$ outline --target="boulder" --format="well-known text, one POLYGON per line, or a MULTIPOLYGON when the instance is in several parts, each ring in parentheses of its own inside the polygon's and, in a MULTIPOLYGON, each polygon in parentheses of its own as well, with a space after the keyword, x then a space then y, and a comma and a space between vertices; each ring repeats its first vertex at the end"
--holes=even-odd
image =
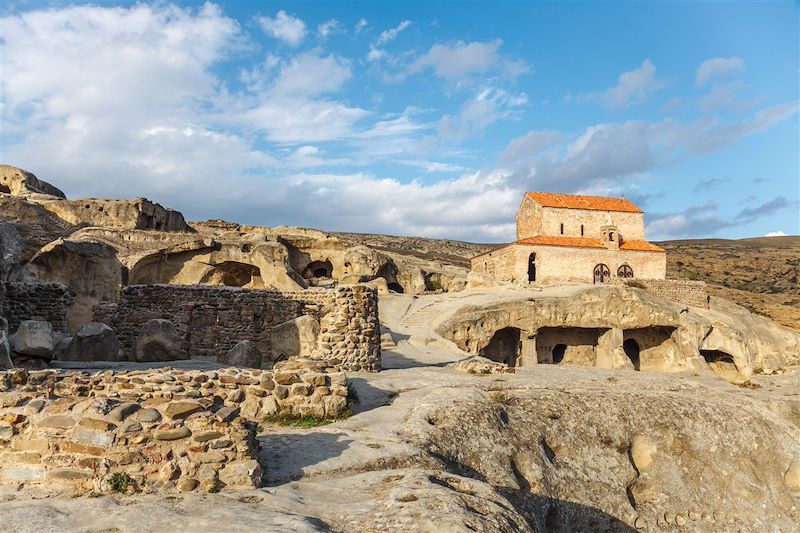
POLYGON ((0 368, 5 369, 9 369, 14 367, 11 357, 11 348, 9 340, 6 331, 0 328, 0 368))
POLYGON ((188 355, 182 348, 182 342, 175 325, 171 321, 164 319, 152 319, 145 323, 135 344, 134 351, 134 357, 136 362, 155 362, 188 359, 188 355))
POLYGON ((218 355, 217 360, 219 363, 231 366, 253 368, 261 368, 262 360, 262 354, 254 342, 247 340, 241 340, 226 353, 218 355))
POLYGON ((379 295, 386 295, 390 293, 386 279, 381 277, 378 277, 366 283, 369 287, 374 287, 379 295))
POLYGON ((47 360, 51 359, 56 343, 56 339, 51 323, 44 321, 26 320, 21 323, 17 331, 13 336, 12 341, 12 348, 15 353, 22 355, 38 357, 47 360))
POLYGON ((295 319, 287 321, 274 327, 271 332, 272 362, 294 357, 311 356, 317 348, 320 324, 313 316, 304 315, 295 319))
POLYGON ((113 329, 105 324, 97 322, 92 322, 82 327, 72 338, 66 351, 63 355, 63 360, 70 361, 118 361, 119 344, 117 336, 113 329))
POLYGON ((36 356, 18 355, 15 354, 13 361, 13 366, 16 367, 22 368, 29 371, 38 370, 42 370, 48 368, 48 362, 44 359, 36 356))

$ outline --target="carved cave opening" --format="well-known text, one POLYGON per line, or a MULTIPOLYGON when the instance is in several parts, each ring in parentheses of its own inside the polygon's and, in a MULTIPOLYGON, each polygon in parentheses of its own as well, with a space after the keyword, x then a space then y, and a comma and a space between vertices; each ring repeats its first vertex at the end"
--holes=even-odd
POLYGON ((537 361, 541 364, 571 364, 585 366, 595 366, 599 338, 608 329, 600 328, 556 327, 539 328, 536 338, 537 361))
POLYGON ((323 278, 332 278, 333 268, 332 263, 328 260, 323 261, 314 261, 308 264, 301 275, 306 279, 323 278))
POLYGON ((520 354, 521 330, 514 327, 506 327, 495 332, 487 345, 479 351, 479 355, 494 361, 506 364, 511 367, 516 366, 517 360, 520 354))
POLYGON ((253 282, 254 277, 260 277, 260 269, 254 265, 233 261, 227 261, 218 264, 212 265, 212 270, 202 277, 200 283, 203 284, 228 286, 234 287, 244 287, 253 282))

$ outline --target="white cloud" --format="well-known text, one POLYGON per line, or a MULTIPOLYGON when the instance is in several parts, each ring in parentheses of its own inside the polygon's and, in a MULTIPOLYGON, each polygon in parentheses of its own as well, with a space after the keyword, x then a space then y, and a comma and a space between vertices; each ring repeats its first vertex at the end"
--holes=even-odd
POLYGON ((656 66, 647 58, 638 69, 625 72, 620 75, 617 84, 601 93, 593 93, 581 95, 579 100, 598 100, 608 107, 613 108, 621 108, 626 107, 644 102, 650 93, 663 89, 668 84, 663 80, 655 77, 656 66))
POLYGON ((452 44, 437 44, 432 46, 430 50, 411 64, 409 71, 415 73, 429 67, 433 69, 435 75, 449 81, 457 81, 465 77, 476 74, 484 74, 493 71, 512 78, 531 71, 526 62, 505 58, 498 52, 502 44, 501 38, 486 42, 475 42, 465 43, 460 41, 452 44))
POLYGON ((787 234, 782 231, 772 231, 774 232, 769 232, 764 236, 767 237, 777 237, 786 236, 787 234))
POLYGON ((699 87, 706 85, 710 80, 728 76, 735 73, 743 71, 745 67, 744 62, 739 57, 731 57, 727 58, 715 58, 704 61, 697 69, 696 74, 696 79, 695 83, 699 87))
POLYGON ((368 26, 368 22, 365 18, 360 18, 358 22, 356 24, 354 28, 354 33, 358 34, 368 26))
POLYGON ((305 38, 307 31, 305 22, 298 18, 288 14, 281 9, 274 18, 266 17, 260 17, 257 19, 263 31, 268 35, 276 39, 280 40, 293 47, 297 47, 305 38))
POLYGON ((296 56, 281 66, 280 74, 271 91, 272 96, 315 95, 332 92, 341 89, 342 85, 351 78, 351 70, 349 61, 333 55, 321 56, 317 50, 296 56))
POLYGON ((725 110, 735 112, 740 112, 745 111, 752 106, 754 102, 737 98, 742 90, 747 88, 742 80, 733 80, 729 82, 714 83, 708 93, 699 99, 698 106, 703 112, 710 113, 719 110, 725 110))
POLYGON ((408 20, 403 20, 397 27, 386 30, 381 33, 377 39, 375 44, 378 46, 382 46, 396 39, 400 33, 409 27, 412 23, 408 20))
POLYGON ((533 159, 539 155, 542 149, 557 143, 563 139, 564 135, 555 131, 530 131, 526 135, 511 140, 500 155, 499 160, 500 164, 513 163, 533 159))
POLYGON ((340 23, 335 19, 331 19, 323 23, 318 26, 317 31, 318 36, 324 39, 331 35, 344 31, 340 23))
POLYGON ((526 93, 512 94, 498 87, 488 86, 479 90, 474 96, 464 103, 457 115, 445 115, 440 121, 438 127, 439 136, 450 141, 460 141, 468 136, 479 133, 495 122, 517 116, 520 107, 527 104, 527 97, 526 93))

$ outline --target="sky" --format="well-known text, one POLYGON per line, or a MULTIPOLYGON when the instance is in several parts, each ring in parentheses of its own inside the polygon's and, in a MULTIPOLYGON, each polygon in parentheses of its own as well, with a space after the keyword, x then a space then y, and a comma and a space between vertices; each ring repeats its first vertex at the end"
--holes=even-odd
POLYGON ((28 170, 74 197, 147 198, 181 211, 190 221, 217 218, 253 225, 296 225, 334 231, 371 232, 493 242, 514 240, 514 215, 526 190, 626 197, 646 212, 647 237, 652 240, 800 234, 800 8, 796 2, 334 2, 96 2, 85 4, 55 1, 9 0, 0 7, 0 161, 28 170))

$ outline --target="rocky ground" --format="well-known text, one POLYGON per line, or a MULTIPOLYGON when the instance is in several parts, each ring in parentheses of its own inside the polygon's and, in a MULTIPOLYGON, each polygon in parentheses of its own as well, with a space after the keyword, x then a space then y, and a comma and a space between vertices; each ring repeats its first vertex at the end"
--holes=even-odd
MULTIPOLYGON (((463 294, 415 297, 390 295, 381 300, 382 321, 393 337, 384 344, 384 372, 350 375, 358 400, 349 419, 305 430, 265 425, 259 435, 265 466, 264 489, 226 494, 65 498, 7 486, 0 495, 3 530, 24 532, 55 531, 117 532, 160 531, 353 531, 398 532, 635 531, 795 531, 800 514, 800 368, 772 375, 757 375, 733 385, 708 370, 671 374, 549 365, 526 366, 510 374, 470 374, 447 366, 465 356, 433 331, 436 321, 425 315, 449 298, 446 308, 457 308, 454 298, 493 298, 489 292, 474 296, 463 294)), ((179 363, 210 368, 215 363, 201 359, 179 363)))

